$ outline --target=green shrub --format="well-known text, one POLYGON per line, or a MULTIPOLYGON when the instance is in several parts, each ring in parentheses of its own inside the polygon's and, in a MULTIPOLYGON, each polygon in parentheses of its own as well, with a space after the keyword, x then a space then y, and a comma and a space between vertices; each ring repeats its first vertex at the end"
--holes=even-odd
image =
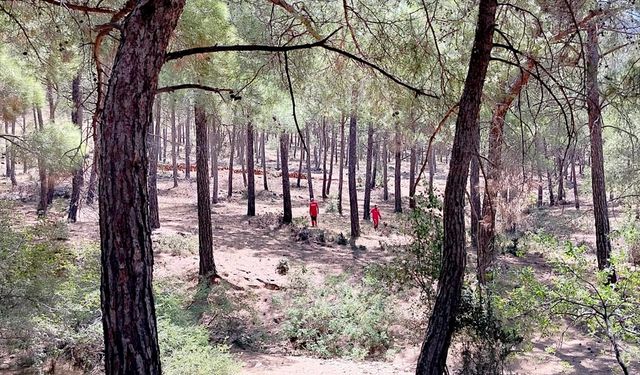
POLYGON ((153 238, 153 246, 154 252, 158 254, 165 253, 175 256, 190 255, 198 253, 198 235, 178 233, 179 234, 170 234, 160 235, 153 238))
POLYGON ((383 357, 392 344, 392 339, 389 330, 395 319, 392 302, 388 296, 376 291, 363 280, 355 285, 342 277, 330 277, 324 284, 318 285, 310 282, 308 278, 295 271, 291 281, 292 300, 286 310, 283 326, 283 333, 296 349, 307 350, 323 358, 344 357, 359 359, 383 357))

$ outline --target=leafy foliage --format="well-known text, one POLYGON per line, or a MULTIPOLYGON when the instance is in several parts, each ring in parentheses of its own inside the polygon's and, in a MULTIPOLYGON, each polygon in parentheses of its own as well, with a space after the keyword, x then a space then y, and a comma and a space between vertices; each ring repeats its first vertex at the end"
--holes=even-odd
POLYGON ((32 157, 30 158, 41 157, 45 164, 47 170, 56 175, 61 175, 69 173, 80 166, 83 162, 86 152, 86 143, 82 139, 82 135, 79 129, 70 122, 57 124, 49 124, 42 130, 33 132, 25 137, 25 147, 16 150, 19 155, 24 158, 32 157))

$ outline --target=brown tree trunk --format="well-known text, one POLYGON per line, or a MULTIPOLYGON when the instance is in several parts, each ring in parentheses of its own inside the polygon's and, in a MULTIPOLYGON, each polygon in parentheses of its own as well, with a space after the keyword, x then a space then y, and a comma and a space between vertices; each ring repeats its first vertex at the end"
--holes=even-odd
POLYGON ((335 127, 333 124, 331 127, 331 146, 329 161, 329 170, 328 179, 326 187, 325 195, 328 196, 330 195, 330 191, 333 175, 333 168, 336 149, 336 140, 335 127))
POLYGON ((395 146, 394 150, 395 158, 394 191, 394 195, 395 205, 394 212, 399 213, 403 212, 402 211, 401 180, 401 147, 402 147, 399 127, 396 123, 395 142, 395 146))
POLYGON ((160 228, 159 209, 157 189, 158 159, 159 134, 160 130, 161 114, 161 97, 158 93, 155 98, 155 124, 151 123, 150 133, 147 138, 149 142, 149 175, 148 180, 149 202, 149 222, 151 229, 155 229, 160 228))
POLYGON ((190 181, 191 175, 190 177, 191 169, 191 141, 190 136, 191 138, 191 116, 190 103, 187 99, 187 108, 188 108, 187 112, 186 121, 184 126, 185 132, 184 131, 185 149, 185 179, 190 181))
POLYGON ((231 197, 232 195, 233 184, 234 152, 236 134, 236 127, 234 124, 229 134, 230 147, 229 156, 229 163, 228 186, 228 197, 231 197))
POLYGON ((385 135, 383 142, 383 153, 382 157, 383 165, 383 199, 384 201, 388 201, 389 197, 388 184, 388 145, 387 138, 385 135))
POLYGON ((357 148, 357 127, 358 95, 358 91, 355 86, 352 90, 352 107, 350 116, 349 133, 349 162, 348 171, 349 175, 348 179, 350 210, 351 236, 352 240, 360 236, 360 228, 357 197, 356 174, 357 148))
MULTIPOLYGON (((470 197, 471 205, 470 230, 472 247, 477 253, 478 249, 478 237, 479 221, 481 210, 481 201, 479 189, 480 171, 480 167, 478 157, 474 156, 471 160, 470 171, 470 197)), ((480 136, 479 127, 478 127, 474 138, 479 141, 480 136)), ((479 142, 474 147, 473 150, 479 150, 479 142)))
POLYGON ((416 147, 414 143, 410 150, 410 158, 409 181, 409 207, 414 210, 416 206, 415 197, 415 173, 417 161, 416 147))
POLYGON ((289 135, 283 132, 280 137, 280 146, 282 178, 283 200, 283 224, 290 224, 292 221, 292 208, 291 201, 290 184, 288 163, 289 145, 289 135))
POLYGON ((110 125, 102 127, 99 161, 99 202, 100 230, 102 257, 101 303, 105 350, 105 371, 106 375, 125 374, 155 375, 161 373, 152 281, 153 256, 148 217, 146 134, 148 130, 159 73, 165 59, 166 48, 184 5, 184 0, 139 2, 125 20, 104 104, 101 123, 110 125), (132 91, 136 100, 132 100, 132 91))
POLYGON ((301 179, 303 162, 305 157, 305 154, 303 150, 302 149, 302 142, 300 142, 300 154, 298 172, 296 186, 298 188, 302 187, 301 186, 301 179))
POLYGON ((327 162, 328 150, 327 146, 328 142, 327 141, 326 120, 327 119, 323 118, 322 123, 322 135, 324 146, 321 150, 321 152, 323 151, 323 170, 322 193, 322 198, 325 199, 328 197, 327 190, 327 162))
POLYGON ((269 190, 268 186, 268 182, 266 164, 266 150, 265 148, 266 144, 265 135, 265 131, 262 132, 261 141, 261 157, 262 161, 263 177, 263 187, 265 191, 269 190))
POLYGON ((579 194, 578 189, 578 185, 576 173, 575 156, 575 149, 572 156, 571 165, 571 171, 573 183, 574 206, 578 211, 580 208, 579 194))
POLYGON ((474 143, 482 93, 488 65, 490 60, 497 4, 497 0, 480 0, 478 19, 467 76, 459 107, 450 165, 445 192, 443 218, 444 234, 442 268, 439 278, 436 301, 429 321, 425 339, 422 346, 416 370, 416 375, 442 375, 445 371, 447 355, 461 300, 461 294, 466 263, 464 212, 464 203, 469 164, 474 152, 471 148, 474 143))
POLYGON ((314 198, 313 184, 312 180, 311 167, 311 155, 309 154, 310 150, 309 142, 310 143, 309 125, 307 125, 306 130, 305 139, 306 137, 307 147, 307 155, 306 159, 307 175, 307 179, 309 195, 310 198, 314 198))
MULTIPOLYGON (((5 151, 3 156, 5 161, 5 170, 4 175, 5 177, 9 177, 11 173, 10 151, 10 143, 9 141, 5 139, 5 151)), ((9 124, 7 120, 5 120, 4 123, 4 132, 5 134, 9 134, 9 124)))
POLYGON ((172 95, 170 108, 171 112, 170 118, 171 124, 171 141, 172 147, 171 151, 172 167, 173 187, 175 188, 178 187, 178 177, 177 156, 178 152, 177 147, 178 137, 177 133, 176 114, 176 99, 172 95))
POLYGON ((365 189, 363 207, 363 220, 370 220, 370 211, 371 189, 372 169, 373 147, 373 126, 370 121, 368 126, 367 145, 366 161, 365 180, 365 189))
POLYGON ((432 195, 434 191, 434 179, 436 171, 436 161, 435 150, 431 148, 430 152, 429 159, 428 167, 429 165, 429 180, 428 184, 429 194, 432 195))
POLYGON ((210 144, 211 156, 210 154, 211 162, 211 172, 213 179, 212 197, 211 200, 213 204, 217 204, 219 200, 218 192, 219 188, 218 156, 219 150, 219 142, 218 138, 221 133, 216 120, 214 119, 211 130, 210 144))
POLYGON ((254 164, 255 160, 254 151, 254 128, 252 122, 247 123, 247 135, 246 139, 247 143, 246 152, 247 169, 248 179, 247 195, 248 201, 247 212, 247 216, 255 216, 255 168, 254 164))
POLYGON ((242 128, 238 133, 238 143, 239 147, 238 149, 239 153, 238 154, 238 158, 240 159, 242 178, 243 176, 243 185, 246 189, 248 183, 247 180, 247 175, 245 165, 246 157, 246 147, 247 139, 244 137, 242 137, 242 128))
POLYGON ((195 103, 194 114, 196 126, 196 176, 197 190, 198 224, 199 250, 199 274, 201 282, 208 283, 217 275, 213 252, 213 245, 211 215, 210 199, 209 160, 209 150, 208 129, 206 116, 204 108, 201 103, 195 103))
POLYGON ((370 188, 375 190, 376 186, 376 182, 378 165, 379 153, 379 145, 378 141, 374 141, 373 146, 373 161, 372 174, 370 184, 370 188))
MULTIPOLYGON (((37 161, 38 165, 40 188, 39 202, 37 210, 39 216, 45 216, 47 212, 48 208, 48 203, 47 199, 48 195, 48 181, 45 161, 43 156, 39 155, 37 161)), ((42 116, 42 112, 39 106, 35 111, 37 122, 37 126, 39 131, 44 131, 44 124, 42 116)))
POLYGON ((337 208, 340 215, 343 213, 342 206, 343 188, 343 184, 344 180, 343 176, 345 152, 345 124, 346 120, 344 114, 343 114, 341 118, 340 127, 341 134, 339 164, 339 170, 338 193, 338 201, 337 208))
POLYGON ((163 125, 162 136, 162 162, 166 164, 167 159, 168 139, 167 131, 167 127, 163 125))
MULTIPOLYGON (((587 105, 590 135, 592 190, 596 236, 596 253, 599 270, 604 270, 610 266, 611 246, 609 236, 610 230, 606 194, 603 149, 602 132, 603 125, 598 80, 598 68, 600 56, 598 49, 598 33, 596 23, 591 22, 587 29, 586 71, 587 105)), ((616 275, 613 269, 609 278, 609 282, 616 283, 616 275)))
MULTIPOLYGON (((72 191, 69 203, 68 218, 68 222, 77 222, 77 213, 79 209, 80 194, 84 181, 84 172, 82 164, 73 172, 72 187, 72 191)), ((82 103, 82 97, 80 85, 80 76, 79 74, 74 77, 72 84, 72 96, 73 106, 71 115, 72 121, 79 129, 82 135, 83 110, 82 103)))
POLYGON ((494 107, 489 134, 488 159, 485 170, 486 176, 486 187, 482 205, 482 218, 478 228, 477 273, 479 282, 483 284, 486 282, 486 272, 492 262, 494 255, 496 214, 498 190, 503 185, 501 181, 502 167, 502 145, 503 141, 505 117, 510 107, 530 78, 530 72, 535 64, 534 59, 528 58, 523 69, 518 72, 518 76, 512 81, 505 95, 494 107))

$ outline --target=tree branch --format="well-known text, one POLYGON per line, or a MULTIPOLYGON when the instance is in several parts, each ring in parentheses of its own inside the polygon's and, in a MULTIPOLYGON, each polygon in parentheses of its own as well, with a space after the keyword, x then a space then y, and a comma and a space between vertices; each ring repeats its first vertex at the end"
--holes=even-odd
POLYGON ((114 9, 99 7, 92 7, 84 5, 69 3, 65 1, 51 0, 41 0, 41 1, 66 8, 72 10, 85 11, 83 12, 106 14, 114 14, 118 12, 114 9))
POLYGON ((213 92, 217 93, 228 92, 233 93, 234 91, 233 89, 223 88, 216 88, 204 85, 198 84, 182 84, 178 85, 168 86, 162 87, 157 89, 156 93, 166 93, 184 89, 196 89, 213 92))

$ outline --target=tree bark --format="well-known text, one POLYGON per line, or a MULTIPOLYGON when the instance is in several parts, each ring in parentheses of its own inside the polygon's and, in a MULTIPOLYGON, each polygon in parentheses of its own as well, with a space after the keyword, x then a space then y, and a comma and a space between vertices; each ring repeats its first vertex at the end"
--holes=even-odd
MULTIPOLYGON (((39 176, 40 188, 39 203, 37 208, 38 216, 45 216, 47 212, 48 208, 48 203, 47 199, 48 195, 48 187, 46 166, 45 161, 43 156, 39 155, 37 159, 39 176)), ((38 131, 44 131, 44 125, 41 108, 37 107, 35 111, 37 122, 38 131)))
POLYGON ((328 182, 327 180, 325 195, 328 196, 330 195, 330 191, 333 175, 333 168, 336 149, 336 142, 335 127, 333 124, 331 127, 331 146, 329 161, 329 167, 328 182))
POLYGON ((245 166, 246 158, 246 147, 247 139, 244 137, 242 137, 242 128, 238 133, 238 146, 239 144, 238 153, 238 158, 240 159, 242 178, 243 176, 243 185, 246 189, 248 183, 247 180, 247 175, 245 166))
POLYGON ((209 150, 208 129, 206 116, 204 108, 201 103, 196 102, 194 109, 194 114, 196 126, 196 173, 198 217, 199 257, 199 271, 200 281, 207 284, 217 275, 213 252, 213 244, 211 214, 210 199, 209 160, 209 150))
POLYGON ((350 212, 351 234, 351 238, 354 239, 360 236, 360 228, 357 197, 356 174, 357 144, 357 130, 358 92, 356 86, 352 90, 352 107, 350 116, 349 133, 349 155, 348 178, 349 192, 350 212))
POLYGON ((341 130, 340 128, 341 134, 340 148, 339 165, 339 170, 338 193, 338 201, 337 208, 340 215, 343 213, 342 206, 343 188, 343 184, 344 180, 343 176, 345 152, 345 119, 343 114, 341 118, 341 130))
POLYGON ((416 375, 441 375, 445 371, 447 355, 461 300, 461 294, 466 263, 464 212, 464 203, 469 164, 474 152, 471 148, 474 142, 483 87, 488 65, 490 60, 497 4, 497 0, 480 0, 478 19, 468 72, 459 107, 450 165, 445 192, 443 218, 444 231, 442 269, 439 278, 436 301, 429 321, 425 339, 422 346, 416 370, 416 375))
POLYGON ((572 155, 571 166, 571 171, 573 183, 574 207, 578 210, 580 209, 580 204, 578 188, 577 175, 576 177, 575 149, 572 155))
POLYGON ((415 173, 417 161, 416 147, 414 143, 410 150, 410 159, 409 182, 409 207, 414 210, 416 206, 415 197, 415 173))
POLYGON ((176 100, 173 95, 171 98, 171 103, 170 107, 171 111, 170 119, 171 123, 171 138, 172 148, 171 153, 172 165, 173 188, 178 187, 178 179, 177 156, 178 151, 177 148, 177 144, 178 140, 176 118, 176 100))
POLYGON ((373 147, 373 126, 370 121, 368 126, 367 145, 366 161, 365 182, 365 189, 363 207, 363 220, 370 220, 370 211, 371 189, 372 169, 373 147))
POLYGON ((281 164, 282 178, 283 200, 283 224, 290 224, 292 221, 292 211, 290 187, 290 183, 288 163, 289 145, 289 135, 283 132, 280 137, 280 144, 281 164))
POLYGON ((389 197, 388 184, 388 145, 387 138, 385 135, 383 142, 383 153, 382 157, 383 167, 382 165, 383 173, 383 199, 384 201, 388 201, 389 197))
MULTIPOLYGON (((84 181, 84 173, 83 166, 81 165, 73 171, 72 190, 69 204, 68 217, 68 222, 77 222, 77 213, 79 209, 80 194, 84 181)), ((79 74, 74 77, 72 84, 72 96, 73 106, 71 115, 72 121, 79 129, 82 135, 83 110, 82 103, 82 95, 80 85, 80 76, 79 74)))
POLYGON ((228 185, 228 197, 232 196, 233 183, 234 153, 236 133, 236 127, 234 124, 229 134, 230 147, 229 158, 229 164, 228 185))
POLYGON ((395 146, 394 150, 395 156, 395 162, 394 195, 395 205, 394 212, 399 213, 403 212, 402 211, 401 180, 401 146, 402 148, 400 130, 398 124, 396 124, 395 141, 395 146))
POLYGON ((110 126, 101 126, 99 165, 99 214, 102 257, 101 303, 105 353, 105 371, 106 375, 125 374, 155 375, 161 372, 152 281, 153 258, 148 215, 146 134, 151 120, 152 107, 160 70, 165 60, 166 48, 184 6, 184 0, 139 2, 127 17, 123 26, 100 122, 110 126), (132 100, 132 92, 137 100, 132 100))
POLYGON ((320 152, 323 152, 323 170, 322 193, 322 199, 328 199, 327 188, 327 158, 329 149, 327 147, 327 139, 326 124, 326 120, 324 117, 322 120, 322 129, 323 147, 320 152))
POLYGON ((313 184, 312 180, 311 167, 311 155, 309 154, 310 150, 310 138, 309 125, 307 125, 306 128, 306 132, 305 136, 307 144, 307 155, 306 159, 307 177, 309 196, 310 198, 314 198, 313 184))
MULTIPOLYGON (((599 271, 610 267, 611 245, 609 235, 610 231, 606 193, 603 150, 602 129, 603 123, 598 81, 598 68, 600 56, 598 49, 598 33, 596 23, 592 22, 587 26, 586 75, 588 122, 590 131, 592 190, 596 236, 596 253, 599 271)), ((617 277, 613 269, 608 281, 615 284, 617 277)))
POLYGON ((372 174, 370 184, 370 188, 375 190, 376 186, 376 182, 378 165, 379 153, 379 145, 378 141, 374 141, 373 144, 373 161, 372 174))
POLYGON ((190 175, 191 173, 191 157, 190 159, 191 153, 191 128, 191 119, 190 102, 191 101, 187 100, 187 108, 188 108, 186 117, 184 137, 185 143, 185 179, 190 181, 191 177, 190 175))
MULTIPOLYGON (((481 210, 481 200, 479 190, 480 167, 478 157, 474 156, 471 160, 470 171, 470 197, 471 205, 470 230, 472 247, 477 253, 478 249, 478 237, 479 221, 481 210)), ((480 136, 479 127, 478 126, 475 137, 479 142, 480 136)), ((474 150, 479 150, 479 144, 474 146, 474 150)))
POLYGON ((298 142, 300 143, 300 155, 299 162, 297 179, 296 186, 297 188, 301 188, 301 179, 303 162, 305 157, 305 153, 302 149, 302 142, 298 142))
POLYGON ((255 160, 254 151, 254 127, 251 121, 247 125, 247 139, 246 155, 247 167, 248 181, 247 196, 248 200, 247 209, 247 216, 255 216, 255 168, 254 164, 255 160))
POLYGON ((219 200, 218 192, 219 188, 218 156, 219 150, 219 142, 218 138, 221 133, 217 123, 215 119, 211 129, 210 145, 211 155, 211 162, 212 170, 211 172, 213 179, 212 197, 211 200, 213 204, 217 204, 219 200))

